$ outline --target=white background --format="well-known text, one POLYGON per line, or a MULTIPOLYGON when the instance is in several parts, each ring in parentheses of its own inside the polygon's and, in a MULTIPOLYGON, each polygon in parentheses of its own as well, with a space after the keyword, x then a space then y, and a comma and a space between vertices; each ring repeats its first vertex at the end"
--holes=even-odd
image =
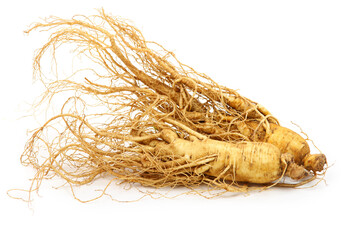
MULTIPOLYGON (((4 1, 1 6, 0 69, 0 148, 1 152, 0 199, 1 239, 188 239, 261 239, 315 239, 324 238, 359 239, 359 195, 360 147, 359 114, 360 46, 360 1, 319 1, 315 0, 291 1, 131 1, 73 1, 14 1, 4 1), (148 40, 156 41, 173 51, 181 61, 210 76, 219 83, 239 90, 241 94, 267 107, 283 124, 299 131, 290 121, 298 124, 327 156, 329 162, 332 166, 328 171, 324 182, 315 187, 307 189, 274 189, 263 192, 253 192, 249 196, 239 195, 208 200, 197 196, 182 196, 172 199, 152 199, 148 197, 134 203, 121 203, 113 201, 108 197, 89 203, 81 203, 73 198, 69 188, 54 189, 59 182, 45 180, 38 195, 34 194, 31 205, 7 196, 6 191, 13 188, 28 189, 34 170, 21 165, 19 159, 28 136, 27 131, 37 126, 31 116, 23 118, 29 105, 39 93, 37 85, 33 83, 31 66, 34 51, 44 43, 43 35, 36 33, 26 36, 23 32, 30 24, 50 15, 66 18, 78 14, 95 14, 100 7, 115 15, 119 15, 132 20, 148 40)), ((119 189, 120 197, 126 198, 132 195, 117 185, 110 187, 114 193, 119 189)), ((105 182, 99 181, 93 184, 94 188, 101 188, 105 182)))

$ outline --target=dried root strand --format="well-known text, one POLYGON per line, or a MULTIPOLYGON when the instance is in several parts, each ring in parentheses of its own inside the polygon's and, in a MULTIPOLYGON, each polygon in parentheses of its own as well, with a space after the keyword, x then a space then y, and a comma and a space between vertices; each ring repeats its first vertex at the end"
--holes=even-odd
MULTIPOLYGON (((122 19, 111 16, 100 10, 98 15, 89 17, 77 16, 69 20, 57 18, 50 18, 46 22, 36 24, 29 29, 27 33, 37 30, 50 30, 54 32, 49 40, 37 53, 34 63, 35 72, 41 79, 41 60, 44 53, 65 43, 76 44, 79 54, 91 56, 90 60, 96 63, 98 68, 107 72, 106 77, 112 80, 111 84, 106 85, 112 87, 107 92, 120 90, 116 85, 145 88, 167 97, 175 104, 177 113, 173 117, 188 124, 188 126, 209 136, 217 139, 234 140, 246 140, 248 137, 238 131, 233 121, 228 121, 229 117, 241 121, 251 119, 266 127, 268 122, 278 124, 277 120, 262 106, 241 96, 235 91, 220 85, 204 74, 199 73, 190 67, 180 62, 173 53, 156 43, 146 41, 140 31, 122 19), (202 120, 193 120, 187 116, 201 114, 206 120, 205 124, 202 120)), ((91 92, 96 91, 88 88, 86 89, 91 92)), ((165 114, 168 109, 164 109, 165 114)))

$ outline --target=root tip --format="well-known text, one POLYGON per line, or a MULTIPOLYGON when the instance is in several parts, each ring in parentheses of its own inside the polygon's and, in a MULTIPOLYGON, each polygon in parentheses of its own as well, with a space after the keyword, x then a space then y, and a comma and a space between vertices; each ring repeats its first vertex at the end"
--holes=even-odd
POLYGON ((305 166, 307 170, 311 170, 315 172, 319 172, 323 171, 324 167, 327 163, 326 156, 323 154, 312 154, 305 158, 304 162, 304 166, 305 166))

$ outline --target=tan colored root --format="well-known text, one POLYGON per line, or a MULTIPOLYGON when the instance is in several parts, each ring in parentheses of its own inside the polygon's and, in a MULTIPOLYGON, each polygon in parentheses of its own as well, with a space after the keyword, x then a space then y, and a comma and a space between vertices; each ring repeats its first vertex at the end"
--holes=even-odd
MULTIPOLYGON (((82 185, 92 182, 99 174, 108 174, 125 183, 139 183, 144 186, 150 186, 155 188, 184 186, 194 190, 195 186, 208 185, 212 190, 222 189, 233 192, 242 192, 251 189, 264 189, 270 186, 266 184, 250 187, 245 183, 240 183, 223 179, 221 174, 217 177, 213 177, 196 170, 215 160, 216 155, 210 155, 190 160, 179 155, 166 154, 158 155, 154 149, 152 142, 173 142, 172 134, 163 135, 160 131, 170 127, 175 131, 183 134, 183 138, 191 140, 193 136, 199 139, 207 139, 202 135, 197 133, 176 121, 161 117, 153 108, 143 108, 142 111, 148 113, 144 117, 149 119, 141 119, 141 112, 136 119, 130 119, 123 121, 121 126, 117 125, 118 119, 124 117, 111 114, 112 120, 97 127, 89 120, 94 116, 81 117, 79 113, 62 113, 49 119, 41 128, 34 132, 22 157, 22 163, 31 165, 37 169, 32 191, 38 189, 44 176, 52 177, 57 175, 66 180, 69 184, 82 185), (62 126, 62 130, 58 126, 59 135, 50 142, 45 139, 47 131, 55 125, 62 126), (41 147, 49 153, 43 163, 38 163, 41 147), (132 133, 136 125, 136 135, 132 135, 132 133)), ((63 108, 63 112, 71 102, 67 101, 63 108)), ((109 113, 98 113, 96 117, 101 117, 109 113)), ((91 120, 97 122, 96 118, 91 120)))
POLYGON ((319 173, 323 171, 327 162, 325 154, 311 154, 309 144, 308 146, 307 140, 295 132, 285 127, 280 126, 276 124, 270 123, 267 128, 261 125, 257 121, 247 120, 249 121, 241 122, 237 123, 237 127, 244 135, 249 136, 250 141, 261 142, 265 142, 270 143, 276 146, 284 153, 291 153, 294 157, 294 162, 298 165, 304 166, 307 170, 319 173))
POLYGON ((64 86, 59 86, 59 82, 52 82, 48 83, 42 74, 41 67, 41 61, 45 53, 65 43, 70 44, 76 44, 79 55, 91 56, 90 60, 94 62, 98 68, 104 71, 106 75, 100 74, 100 70, 92 71, 103 80, 107 79, 111 80, 111 84, 97 84, 86 79, 89 86, 78 85, 82 91, 94 94, 109 94, 123 91, 124 87, 146 89, 167 97, 175 104, 173 109, 166 108, 160 109, 163 113, 173 112, 173 118, 187 125, 194 130, 218 140, 234 141, 249 140, 247 136, 237 130, 236 123, 250 119, 266 126, 270 123, 278 124, 277 120, 262 106, 240 95, 234 90, 221 86, 204 74, 198 73, 192 68, 180 62, 172 52, 168 51, 158 44, 146 41, 139 30, 129 24, 123 19, 111 16, 100 10, 98 15, 89 17, 77 16, 69 20, 52 17, 45 22, 33 25, 26 33, 36 30, 49 30, 53 32, 52 36, 48 42, 37 52, 34 63, 36 77, 40 78, 49 88, 50 96, 54 91, 58 92, 64 87, 68 87, 69 82, 64 82, 64 86), (197 119, 193 117, 197 115, 202 115, 197 119))
MULTIPOLYGON (((23 164, 33 166, 37 171, 30 193, 38 189, 44 177, 50 178, 58 175, 72 185, 82 185, 90 183, 101 174, 111 175, 125 183, 139 183, 144 186, 149 186, 157 188, 166 187, 184 186, 193 189, 201 185, 207 185, 214 190, 222 188, 243 191, 243 187, 235 183, 226 183, 222 180, 215 180, 202 174, 194 174, 194 168, 205 165, 215 157, 210 155, 190 162, 180 156, 159 156, 155 154, 150 142, 166 140, 160 138, 160 130, 171 127, 174 131, 181 132, 184 138, 190 139, 194 131, 179 123, 168 119, 155 109, 165 102, 159 101, 157 105, 139 106, 135 108, 136 103, 130 102, 131 107, 126 114, 120 115, 113 114, 112 109, 94 115, 77 112, 65 113, 65 109, 73 109, 74 101, 68 100, 63 107, 60 114, 51 118, 41 127, 35 131, 27 144, 21 159, 23 164), (57 134, 53 139, 47 139, 49 133, 53 130, 55 125, 57 134), (98 126, 99 119, 105 119, 109 120, 98 126), (136 113, 135 118, 125 117, 136 113), (46 152, 48 157, 42 157, 46 152), (189 130, 187 133, 184 129, 189 130)), ((201 134, 195 134, 198 138, 201 134)))
MULTIPOLYGON (((30 192, 39 188, 43 179, 59 176, 71 185, 82 185, 92 182, 98 175, 108 175, 125 183, 155 187, 153 188, 184 186, 194 192, 198 186, 206 185, 211 190, 221 190, 235 192, 245 192, 256 189, 265 189, 278 183, 253 185, 203 174, 199 169, 206 169, 208 163, 214 160, 213 154, 190 161, 182 156, 157 154, 153 147, 159 142, 170 142, 167 138, 161 135, 162 129, 171 129, 179 138, 190 141, 195 138, 202 140, 209 138, 227 142, 253 141, 253 137, 263 131, 269 131, 271 124, 278 125, 278 121, 262 106, 239 95, 236 91, 219 85, 209 77, 180 62, 174 54, 156 43, 146 41, 140 31, 122 19, 111 16, 100 10, 98 15, 88 17, 78 16, 68 20, 53 17, 32 26, 27 32, 38 30, 52 32, 50 39, 36 54, 34 62, 34 77, 43 81, 46 91, 40 103, 50 103, 54 96, 67 92, 71 95, 64 103, 58 113, 33 132, 20 159, 24 165, 30 165, 37 170, 30 192), (66 44, 74 45, 77 55, 87 57, 93 65, 87 69, 77 69, 68 79, 48 79, 42 69, 44 55, 49 52, 55 60, 58 48, 66 44), (248 120, 256 124, 255 129, 248 129, 248 120), (77 77, 83 73, 91 76, 77 77)), ((199 189, 198 194, 204 193, 199 189)))

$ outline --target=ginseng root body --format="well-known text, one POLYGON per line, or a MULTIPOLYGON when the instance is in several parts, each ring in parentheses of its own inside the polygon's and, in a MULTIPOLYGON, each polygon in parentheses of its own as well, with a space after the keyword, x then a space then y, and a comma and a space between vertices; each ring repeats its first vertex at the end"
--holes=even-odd
POLYGON ((183 139, 177 137, 176 133, 170 130, 163 130, 161 134, 164 141, 155 140, 149 144, 155 147, 155 154, 159 156, 172 156, 172 155, 184 157, 190 162, 194 160, 207 157, 207 156, 216 155, 215 160, 204 165, 197 167, 195 171, 198 174, 203 173, 207 175, 223 179, 242 182, 257 183, 270 183, 280 179, 286 170, 286 175, 294 179, 298 180, 307 176, 307 172, 303 167, 297 166, 293 162, 293 158, 291 154, 282 154, 278 147, 268 143, 246 142, 232 143, 208 139, 200 140, 194 137, 191 138, 191 141, 183 139))
POLYGON ((310 154, 310 148, 307 142, 303 137, 291 130, 285 127, 270 123, 270 126, 267 130, 263 127, 258 128, 258 123, 254 122, 248 122, 247 125, 249 128, 247 128, 248 134, 252 135, 254 141, 270 143, 274 145, 279 148, 282 153, 291 153, 294 157, 294 161, 299 165, 303 165, 307 169, 315 172, 319 172, 323 170, 326 163, 326 158, 324 154, 310 154), (255 128, 258 131, 254 131, 255 128), (248 130, 250 128, 253 130, 248 130))

